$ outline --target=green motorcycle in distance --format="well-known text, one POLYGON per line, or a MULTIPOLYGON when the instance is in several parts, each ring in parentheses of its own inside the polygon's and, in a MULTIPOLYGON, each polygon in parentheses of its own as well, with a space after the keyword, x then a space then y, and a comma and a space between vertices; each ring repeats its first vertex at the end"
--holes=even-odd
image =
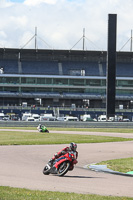
POLYGON ((48 129, 43 125, 39 124, 37 128, 38 131, 41 132, 45 132, 49 133, 48 129))

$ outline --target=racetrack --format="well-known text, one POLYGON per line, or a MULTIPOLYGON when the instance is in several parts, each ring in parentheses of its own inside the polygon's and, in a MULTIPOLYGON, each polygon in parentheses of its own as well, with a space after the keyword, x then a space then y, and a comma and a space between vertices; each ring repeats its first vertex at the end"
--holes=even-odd
POLYGON ((133 197, 133 177, 128 177, 124 176, 92 171, 82 168, 87 164, 96 163, 105 160, 128 157, 133 157, 133 141, 129 141, 127 142, 101 143, 87 144, 78 144, 78 150, 79 154, 78 163, 73 171, 68 172, 64 177, 59 177, 51 175, 44 176, 42 172, 44 166, 47 162, 53 155, 57 151, 64 147, 66 145, 49 145, 11 146, 0 146, 0 186, 7 186, 41 190, 68 192, 82 193, 89 194, 89 193, 93 194, 119 196, 126 196, 133 197))

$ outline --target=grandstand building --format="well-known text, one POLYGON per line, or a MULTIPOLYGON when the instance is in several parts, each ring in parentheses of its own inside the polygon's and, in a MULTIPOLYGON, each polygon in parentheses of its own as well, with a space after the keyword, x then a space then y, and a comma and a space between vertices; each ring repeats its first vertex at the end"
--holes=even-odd
MULTIPOLYGON (((72 50, 46 50, 24 49, 17 49, 1 48, 0 51, 0 106, 13 105, 22 105, 22 102, 27 102, 28 106, 34 105, 48 107, 46 106, 55 107, 70 107, 74 104, 78 107, 101 108, 106 108, 106 62, 107 52, 103 51, 94 51, 72 50)), ((117 52, 116 77, 116 108, 123 104, 123 108, 132 108, 133 104, 133 52, 117 52)))

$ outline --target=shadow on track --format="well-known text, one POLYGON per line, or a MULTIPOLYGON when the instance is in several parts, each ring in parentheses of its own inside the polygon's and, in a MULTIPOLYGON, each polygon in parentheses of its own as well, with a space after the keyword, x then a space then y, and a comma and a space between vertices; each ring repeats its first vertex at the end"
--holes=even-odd
POLYGON ((83 176, 72 176, 66 175, 62 177, 69 178, 101 178, 99 177, 95 177, 83 176))

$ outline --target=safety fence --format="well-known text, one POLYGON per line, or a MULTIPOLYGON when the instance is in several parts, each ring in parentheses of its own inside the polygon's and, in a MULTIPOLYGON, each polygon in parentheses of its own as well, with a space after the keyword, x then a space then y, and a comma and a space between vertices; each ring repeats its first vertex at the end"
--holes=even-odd
MULTIPOLYGON (((68 121, 45 121, 40 123, 44 125, 47 127, 54 127, 69 128, 133 128, 133 122, 90 122, 68 121)), ((37 127, 39 123, 40 122, 35 122, 19 121, 0 121, 0 127, 37 127)))

